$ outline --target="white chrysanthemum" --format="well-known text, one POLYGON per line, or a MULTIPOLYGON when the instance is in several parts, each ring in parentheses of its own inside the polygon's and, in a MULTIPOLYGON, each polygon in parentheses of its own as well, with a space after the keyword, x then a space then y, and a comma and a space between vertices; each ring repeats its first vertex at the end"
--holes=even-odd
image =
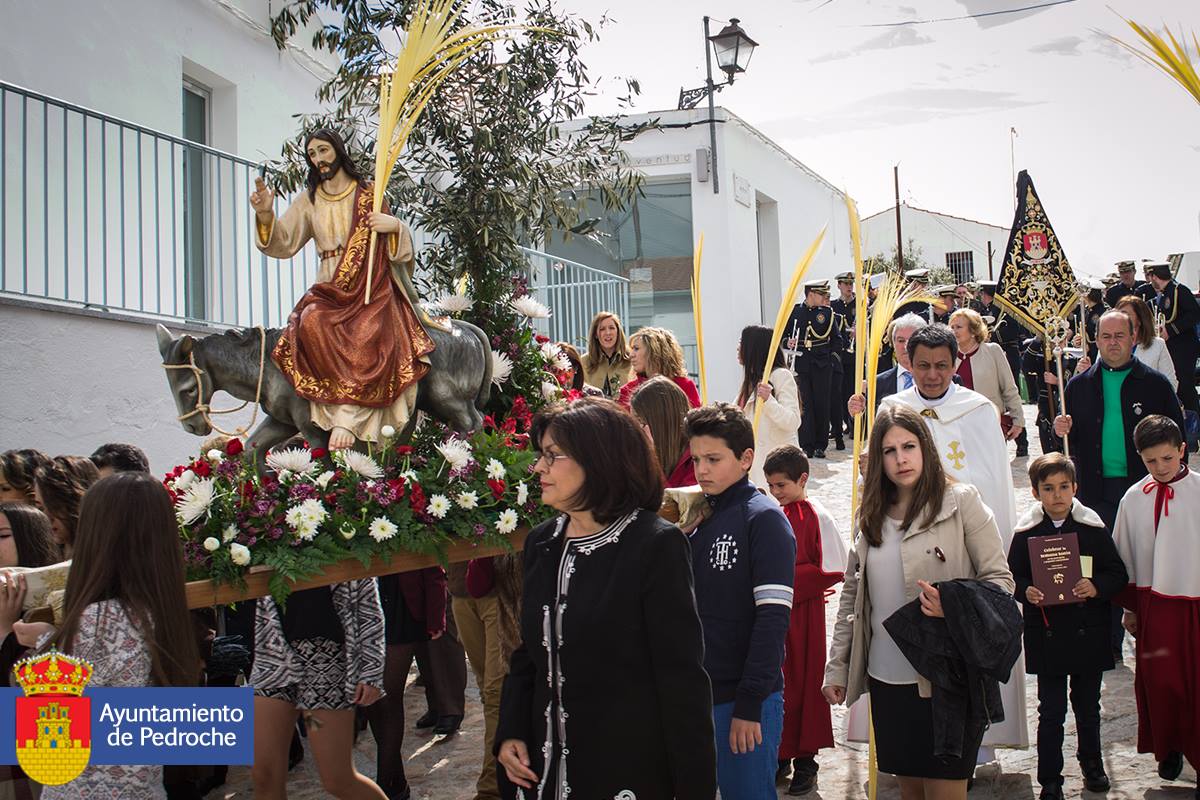
POLYGON ((370 456, 354 450, 344 450, 340 452, 348 469, 367 479, 378 479, 383 477, 384 473, 381 467, 370 456))
POLYGON ((315 538, 318 528, 317 524, 310 520, 304 518, 300 523, 295 530, 296 537, 303 541, 310 541, 315 538))
POLYGON ((192 481, 183 495, 178 498, 176 505, 176 511, 177 517, 182 524, 190 524, 203 517, 207 516, 216 493, 214 480, 210 478, 203 478, 192 481))
POLYGON ((497 386, 502 386, 509 378, 513 370, 513 363, 511 359, 508 355, 491 350, 492 364, 492 382, 497 386))
POLYGON ((464 441, 456 439, 450 439, 437 445, 436 448, 452 469, 459 470, 468 464, 471 460, 471 449, 469 444, 464 441))
POLYGON ((230 545, 230 551, 231 559, 235 565, 241 566, 245 566, 249 564, 251 560, 251 553, 248 547, 235 542, 230 545))
POLYGON ((448 313, 461 313, 470 310, 473 305, 472 299, 467 295, 455 293, 443 293, 435 302, 437 307, 448 313))
POLYGON ((179 492, 187 490, 196 479, 196 474, 189 469, 182 472, 175 480, 173 484, 174 489, 179 492))
POLYGON ((516 529, 519 519, 517 513, 512 509, 505 509, 499 516, 495 524, 497 531, 502 534, 507 534, 511 533, 516 529))
POLYGON ((203 546, 205 550, 211 553, 220 548, 221 543, 217 538, 209 536, 203 542, 203 546))
POLYGON ((531 296, 527 295, 520 298, 515 299, 510 302, 510 306, 518 313, 530 319, 542 319, 549 318, 551 313, 549 308, 531 296))
POLYGON ((527 484, 523 481, 518 484, 516 495, 517 505, 524 506, 528 499, 529 492, 527 484))
POLYGON ((391 425, 385 425, 381 427, 381 435, 385 438, 390 439, 396 435, 396 429, 391 425))
POLYGON ((561 371, 565 371, 572 368, 572 363, 565 353, 560 351, 559 355, 552 360, 552 363, 555 368, 561 371))
POLYGON ((290 448, 284 450, 268 453, 265 460, 268 466, 277 472, 287 471, 297 474, 307 474, 315 465, 310 451, 302 448, 290 448))
POLYGON ((556 343, 547 341, 540 344, 539 348, 542 355, 546 362, 553 363, 559 356, 563 355, 562 351, 556 343))
POLYGON ((506 469, 503 463, 492 457, 488 463, 486 469, 486 473, 489 478, 493 480, 500 480, 504 478, 506 474, 506 469))
POLYGON ((210 461, 217 462, 221 461, 223 457, 223 454, 221 450, 214 448, 207 451, 207 457, 210 461))
POLYGON ((306 518, 319 525, 328 517, 328 512, 323 504, 319 499, 311 498, 303 501, 299 507, 306 518))
POLYGON ((356 530, 353 524, 349 522, 344 522, 341 526, 339 530, 340 535, 346 540, 352 539, 356 535, 356 530))
POLYGON ((456 501, 459 506, 464 509, 469 510, 476 508, 478 504, 478 496, 476 492, 472 491, 466 491, 458 494, 456 501))
POLYGON ((429 500, 427 510, 430 515, 436 519, 443 519, 447 514, 451 507, 451 502, 447 497, 441 494, 434 494, 429 500))
POLYGON ((411 468, 400 473, 399 477, 410 483, 419 482, 417 472, 411 468))
POLYGON ((318 486, 323 489, 327 488, 328 484, 334 478, 336 473, 333 471, 325 471, 315 479, 314 483, 318 486))
POLYGON ((557 383, 547 381, 543 381, 541 385, 541 390, 543 398, 548 402, 556 400, 560 396, 561 388, 557 383))
POLYGON ((382 542, 394 537, 398 531, 397 526, 389 520, 383 517, 377 517, 371 523, 368 530, 369 535, 377 542, 382 542))
POLYGON ((226 543, 233 541, 237 536, 239 531, 235 524, 231 523, 224 528, 222 535, 222 540, 226 543))

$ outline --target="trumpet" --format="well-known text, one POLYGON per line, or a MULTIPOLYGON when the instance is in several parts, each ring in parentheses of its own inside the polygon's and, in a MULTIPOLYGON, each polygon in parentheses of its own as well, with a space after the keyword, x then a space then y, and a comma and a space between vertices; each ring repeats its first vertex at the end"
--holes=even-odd
POLYGON ((799 351, 798 347, 799 343, 798 338, 798 321, 794 321, 790 337, 786 341, 789 343, 794 342, 795 346, 781 348, 781 350, 787 358, 788 362, 788 369, 794 372, 794 364, 799 351))

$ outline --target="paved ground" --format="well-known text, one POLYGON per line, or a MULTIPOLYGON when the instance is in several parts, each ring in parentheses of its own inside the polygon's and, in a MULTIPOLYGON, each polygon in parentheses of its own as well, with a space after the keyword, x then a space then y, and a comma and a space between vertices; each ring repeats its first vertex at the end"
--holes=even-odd
MULTIPOLYGON (((1102 697, 1102 738, 1107 769, 1114 787, 1107 795, 1084 793, 1072 755, 1075 747, 1073 721, 1067 721, 1065 795, 1096 800, 1105 796, 1114 800, 1193 800, 1196 774, 1187 766, 1181 781, 1171 784, 1158 779, 1152 756, 1136 754, 1136 709, 1133 695, 1132 646, 1127 639, 1125 665, 1105 675, 1102 697)), ((472 800, 481 755, 483 722, 478 693, 472 677, 468 690, 468 714, 460 734, 445 741, 412 731, 405 744, 406 766, 415 798, 422 800, 472 800)), ((819 754, 821 768, 818 791, 807 796, 811 800, 866 797, 867 767, 866 744, 845 743, 844 709, 838 708, 833 715, 837 748, 819 754)), ((1025 800, 1037 797, 1036 754, 1032 747, 1029 751, 1000 750, 999 773, 978 779, 969 796, 973 800, 1025 800)), ((813 495, 826 505, 846 535, 849 529, 850 454, 831 451, 829 460, 814 463, 809 486, 813 495)), ((290 775, 289 796, 293 798, 325 798, 311 760, 308 756, 290 775)), ((1014 459, 1012 465, 1019 514, 1033 503, 1025 473, 1029 459, 1014 459)), ((209 797, 243 798, 251 795, 248 768, 235 768, 223 793, 213 792, 209 797)), ((374 742, 365 733, 354 754, 361 773, 374 775, 374 742)), ((406 697, 406 719, 414 720, 425 711, 422 692, 410 687, 406 697)), ((1036 737, 1036 678, 1027 680, 1031 743, 1036 737)), ((878 796, 882 800, 896 800, 900 795, 895 782, 884 775, 878 796)), ((826 615, 831 627, 837 601, 834 597, 826 615)), ((1039 455, 1039 447, 1031 436, 1031 455, 1039 455)), ((1034 408, 1026 406, 1026 418, 1033 420, 1034 408)), ((1192 466, 1200 468, 1200 460, 1193 456, 1192 466)), ((593 800, 581 791, 579 800, 593 800)))

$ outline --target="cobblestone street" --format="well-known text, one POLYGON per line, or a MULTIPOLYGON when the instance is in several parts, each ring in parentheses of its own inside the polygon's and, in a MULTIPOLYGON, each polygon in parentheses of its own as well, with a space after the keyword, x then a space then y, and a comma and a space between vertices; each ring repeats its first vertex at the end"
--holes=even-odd
MULTIPOLYGON (((1153 756, 1136 754, 1137 719, 1133 689, 1133 643, 1127 638, 1124 665, 1105 675, 1102 697, 1102 736, 1106 766, 1114 787, 1106 796, 1084 792, 1073 756, 1075 745, 1073 720, 1068 717, 1065 756, 1065 796, 1125 800, 1192 800, 1197 776, 1187 765, 1180 780, 1171 784, 1158 779, 1153 756)), ((468 689, 467 714, 460 734, 445 741, 411 729, 411 722, 426 711, 422 692, 410 686, 406 698, 406 714, 410 724, 405 743, 406 767, 415 800, 470 800, 473 796, 482 748, 482 709, 472 676, 468 689)), ((834 709, 836 749, 823 751, 818 758, 821 768, 817 791, 806 796, 812 800, 828 800, 866 797, 867 745, 845 742, 845 708, 834 709)), ((1025 800, 1037 797, 1035 749, 999 751, 999 772, 994 766, 982 770, 969 796, 974 800, 1025 800)), ((813 462, 809 493, 821 501, 836 519, 844 536, 849 535, 850 455, 830 450, 828 460, 813 462)), ((290 775, 289 796, 296 799, 325 797, 310 754, 305 759, 290 775)), ((1041 452, 1035 435, 1030 436, 1031 457, 1012 460, 1019 515, 1034 503, 1025 473, 1029 460, 1041 452)), ((248 767, 230 770, 230 782, 211 797, 242 798, 252 796, 248 767)), ((364 733, 355 753, 359 771, 374 775, 374 742, 364 733)), ((1036 677, 1026 681, 1031 742, 1036 741, 1036 677)), ((892 800, 900 797, 898 786, 889 776, 882 776, 878 798, 892 800)), ((836 605, 836 596, 827 608, 827 624, 831 632, 836 605)), ((577 787, 578 800, 601 800, 587 796, 586 787, 577 787)), ((1036 409, 1026 405, 1026 419, 1033 420, 1036 409)), ((1190 463, 1195 467, 1199 462, 1194 455, 1190 463)), ((787 797, 782 787, 778 796, 787 797)))

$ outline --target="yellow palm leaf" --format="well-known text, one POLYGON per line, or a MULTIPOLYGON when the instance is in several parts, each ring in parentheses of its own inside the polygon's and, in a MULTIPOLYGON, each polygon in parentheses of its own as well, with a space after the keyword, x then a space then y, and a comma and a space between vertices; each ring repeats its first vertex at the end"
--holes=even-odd
MULTIPOLYGON (((771 343, 763 369, 761 383, 768 383, 771 367, 783 336, 787 321, 795 304, 795 296, 799 286, 823 240, 827 226, 824 226, 797 264, 788 287, 782 298, 775 322, 771 343)), ((763 401, 756 401, 753 422, 753 429, 756 439, 763 405, 763 401)))
MULTIPOLYGON (((867 288, 864 282, 864 269, 862 260, 861 225, 856 203, 848 193, 845 196, 851 236, 855 294, 855 315, 854 390, 857 394, 863 382, 865 366, 867 313, 867 288)), ((854 420, 852 447, 852 482, 851 519, 855 516, 858 505, 858 479, 860 458, 865 437, 865 425, 861 416, 854 420)))
MULTIPOLYGON (((1177 83, 1200 104, 1200 76, 1192 62, 1186 40, 1181 31, 1181 42, 1167 29, 1166 38, 1150 29, 1131 20, 1122 18, 1144 42, 1144 48, 1129 44, 1115 37, 1110 37, 1115 42, 1145 62, 1160 70, 1177 83)), ((1192 40, 1198 55, 1200 55, 1200 41, 1193 32, 1192 40)))
POLYGON ((700 281, 704 236, 703 231, 699 237, 694 256, 694 263, 690 286, 691 290, 697 349, 698 374, 702 404, 708 403, 702 324, 701 285, 700 281))
POLYGON ((867 381, 868 393, 865 413, 868 430, 873 421, 877 407, 877 389, 873 376, 877 375, 880 356, 895 311, 906 303, 915 302, 933 303, 935 297, 912 290, 902 276, 889 275, 880 287, 871 310, 871 315, 866 368, 866 374, 872 378, 867 381))

